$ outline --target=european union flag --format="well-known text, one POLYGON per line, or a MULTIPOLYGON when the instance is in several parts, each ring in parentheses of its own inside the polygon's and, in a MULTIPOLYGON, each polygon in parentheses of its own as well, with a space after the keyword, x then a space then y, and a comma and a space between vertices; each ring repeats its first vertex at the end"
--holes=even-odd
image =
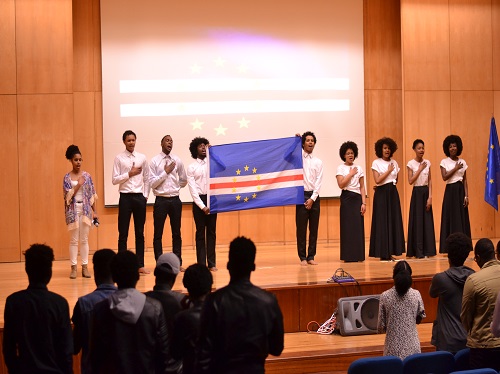
POLYGON ((287 138, 228 144, 209 147, 209 167, 210 171, 209 190, 209 204, 210 212, 216 213, 276 206, 304 204, 301 137, 291 137, 287 138))
POLYGON ((498 211, 498 201, 497 197, 500 193, 500 148, 496 126, 494 118, 491 118, 490 133, 488 151, 488 157, 486 173, 485 188, 485 193, 484 198, 486 202, 492 206, 498 211))

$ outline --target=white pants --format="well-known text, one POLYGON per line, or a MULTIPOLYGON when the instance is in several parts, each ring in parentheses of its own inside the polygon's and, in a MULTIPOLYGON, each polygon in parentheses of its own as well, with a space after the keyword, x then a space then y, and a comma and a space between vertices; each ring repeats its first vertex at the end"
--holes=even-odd
POLYGON ((69 247, 70 261, 71 265, 77 265, 78 248, 78 244, 80 241, 80 253, 82 265, 87 265, 89 252, 88 238, 90 227, 82 222, 82 211, 83 211, 81 203, 76 203, 75 205, 79 223, 78 227, 70 231, 70 243, 69 247))

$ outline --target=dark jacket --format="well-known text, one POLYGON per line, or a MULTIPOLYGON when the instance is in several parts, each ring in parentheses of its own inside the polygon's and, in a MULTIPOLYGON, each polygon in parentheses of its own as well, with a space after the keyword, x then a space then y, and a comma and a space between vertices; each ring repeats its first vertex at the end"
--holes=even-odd
POLYGON ((157 300, 147 297, 135 289, 129 288, 118 290, 108 298, 95 305, 91 324, 90 347, 90 357, 93 373, 118 373, 122 374, 151 373, 165 373, 168 357, 168 334, 162 307, 157 300))
POLYGON ((434 322, 433 327, 431 343, 439 350, 449 351, 454 353, 466 347, 467 333, 461 322, 460 315, 462 304, 462 297, 464 285, 467 277, 475 271, 467 266, 462 266, 458 267, 451 267, 446 271, 436 274, 432 280, 429 292, 430 296, 434 298, 439 297, 437 316, 434 322))
POLYGON ((229 285, 207 296, 201 316, 201 323, 199 351, 199 368, 201 372, 222 374, 227 373, 236 373, 240 374, 253 373, 264 373, 265 360, 268 354, 277 356, 281 354, 284 344, 284 330, 282 313, 274 295, 251 284, 249 279, 233 281, 232 279, 229 285))
POLYGON ((182 311, 175 316, 174 330, 173 335, 171 352, 174 358, 182 360, 183 364, 183 374, 192 374, 196 373, 196 350, 198 346, 200 327, 200 321, 202 306, 202 301, 196 301, 192 307, 182 311))

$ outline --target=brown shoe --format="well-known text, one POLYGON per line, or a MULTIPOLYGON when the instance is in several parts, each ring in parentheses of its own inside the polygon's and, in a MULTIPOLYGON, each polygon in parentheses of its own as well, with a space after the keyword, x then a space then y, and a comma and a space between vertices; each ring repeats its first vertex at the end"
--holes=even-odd
POLYGON ((82 276, 85 278, 91 278, 91 275, 88 269, 88 265, 82 265, 82 276))
POLYGON ((72 279, 76 279, 77 277, 77 265, 71 265, 71 270, 69 278, 72 279))

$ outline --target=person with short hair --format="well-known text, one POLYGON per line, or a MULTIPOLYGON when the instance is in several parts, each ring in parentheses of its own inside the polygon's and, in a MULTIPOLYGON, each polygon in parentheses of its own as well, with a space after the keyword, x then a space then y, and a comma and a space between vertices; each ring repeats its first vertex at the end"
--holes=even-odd
POLYGON ((471 232, 468 208, 469 204, 467 176, 466 172, 469 167, 463 158, 458 157, 462 154, 463 148, 463 144, 459 135, 448 135, 443 142, 443 150, 447 158, 441 160, 440 165, 441 175, 446 184, 442 205, 440 237, 440 253, 445 253, 446 248, 445 241, 448 236, 455 232, 462 232, 471 238, 471 232))
POLYGON ((27 289, 16 292, 7 297, 4 312, 3 351, 6 366, 10 373, 73 373, 72 361, 73 349, 72 334, 69 313, 69 305, 65 298, 48 290, 47 286, 52 276, 52 264, 54 260, 54 254, 52 248, 44 244, 33 244, 24 252, 25 260, 25 269, 28 276, 29 284, 27 289))
POLYGON ((429 291, 429 295, 433 298, 438 298, 438 303, 437 316, 433 326, 431 344, 435 345, 437 350, 455 353, 464 348, 466 348, 467 334, 461 322, 460 317, 463 291, 465 282, 469 275, 473 274, 474 270, 464 265, 465 261, 468 257, 473 248, 471 239, 462 233, 454 233, 447 238, 446 243, 448 257, 449 269, 443 272, 437 273, 432 279, 429 291))
POLYGON ((470 275, 465 282, 462 300, 461 315, 460 315, 462 323, 467 333, 467 347, 470 348, 469 361, 470 369, 489 368, 500 371, 500 338, 494 337, 491 327, 492 319, 498 293, 500 292, 500 263, 495 257, 495 249, 491 240, 487 238, 482 238, 476 242, 474 249, 474 260, 481 269, 475 273, 470 275))
POLYGON ((179 157, 171 152, 173 145, 173 138, 169 135, 165 135, 161 141, 162 152, 152 158, 149 164, 150 170, 149 175, 151 187, 155 196, 155 200, 153 212, 154 224, 153 245, 155 260, 157 260, 163 252, 162 238, 166 219, 169 215, 172 237, 172 252, 178 256, 182 266, 182 244, 181 229, 182 203, 179 196, 180 190, 187 185, 187 177, 184 165, 179 157))
POLYGON ((213 278, 211 273, 205 265, 199 264, 193 264, 187 268, 183 278, 183 284, 189 293, 185 303, 185 310, 181 311, 175 316, 173 340, 172 345, 172 355, 178 359, 182 359, 183 363, 183 374, 192 374, 196 373, 196 350, 198 343, 200 331, 200 321, 202 306, 206 296, 210 293, 213 282, 213 278))
POLYGON ((91 317, 95 304, 105 299, 116 291, 117 289, 113 282, 110 268, 110 264, 116 253, 110 249, 100 249, 95 252, 92 259, 93 265, 95 283, 97 287, 94 291, 86 295, 79 297, 73 311, 72 321, 73 323, 73 333, 74 353, 76 356, 81 350, 81 374, 92 374, 89 355, 89 345, 90 323, 91 317))
POLYGON ((302 143, 302 153, 304 186, 304 203, 296 205, 296 235, 298 256, 301 262, 301 266, 314 265, 319 264, 315 259, 316 253, 320 214, 320 197, 319 195, 322 183, 323 175, 323 164, 321 160, 312 154, 317 142, 316 135, 310 131, 306 131, 301 135, 302 143), (307 230, 309 226, 309 239, 307 245, 307 230))
POLYGON ((424 304, 421 295, 419 291, 412 288, 412 270, 409 264, 404 260, 396 263, 393 270, 393 274, 394 286, 380 295, 378 322, 378 333, 386 333, 384 348, 384 356, 395 356, 403 359, 413 354, 421 352, 420 342, 416 325, 420 323, 425 316, 424 304))
POLYGON ((122 374, 151 373, 165 373, 169 356, 168 333, 162 306, 160 302, 143 294, 135 288, 139 278, 139 262, 136 255, 132 251, 125 250, 118 253, 112 260, 110 264, 112 276, 118 287, 117 291, 94 306, 90 337, 90 351, 89 356, 93 373, 118 373, 122 374))
POLYGON ((135 241, 135 250, 139 261, 140 271, 141 274, 148 274, 151 272, 144 267, 144 251, 145 247, 144 232, 144 227, 146 219, 146 206, 150 190, 149 179, 149 169, 147 160, 145 155, 135 151, 136 139, 136 135, 132 130, 127 130, 122 134, 122 139, 125 146, 125 150, 116 156, 114 160, 112 179, 112 185, 119 185, 120 197, 118 211, 118 252, 126 251, 131 215, 134 219, 135 241))
POLYGON ((243 237, 237 237, 230 243, 227 267, 230 274, 230 281, 228 285, 207 296, 201 314, 201 325, 198 358, 199 373, 216 373, 220 374, 242 372, 247 373, 264 373, 265 358, 269 355, 280 356, 284 346, 284 336, 283 317, 277 301, 274 295, 253 285, 250 281, 250 273, 255 270, 256 246, 250 239, 243 237))

